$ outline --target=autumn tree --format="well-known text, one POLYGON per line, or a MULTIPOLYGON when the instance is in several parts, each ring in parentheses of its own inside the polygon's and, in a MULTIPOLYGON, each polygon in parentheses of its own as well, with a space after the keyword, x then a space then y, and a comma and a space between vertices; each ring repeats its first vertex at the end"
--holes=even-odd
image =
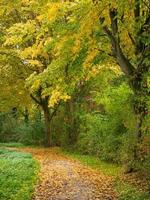
POLYGON ((21 62, 21 60, 13 50, 5 47, 3 44, 5 40, 6 29, 8 28, 15 23, 19 22, 19 19, 18 19, 16 10, 13 8, 11 3, 7 4, 6 2, 2 1, 1 0, 0 5, 3 6, 0 13, 0 33, 1 31, 0 38, 0 91, 1 89, 0 97, 1 101, 0 102, 0 107, 1 111, 6 111, 10 110, 14 107, 28 107, 30 104, 30 99, 27 91, 25 87, 25 80, 28 76, 29 70, 24 67, 24 63, 21 62))
POLYGON ((99 19, 100 21, 100 25, 106 35, 109 39, 111 47, 111 52, 112 56, 116 61, 120 68, 127 78, 130 86, 134 93, 133 105, 136 119, 137 120, 136 125, 135 132, 137 139, 137 146, 135 146, 134 155, 134 160, 138 159, 138 153, 137 151, 141 142, 143 136, 142 131, 142 125, 144 118, 148 113, 147 99, 148 95, 148 90, 147 79, 149 67, 150 64, 148 58, 150 55, 150 46, 149 42, 150 38, 150 5, 148 1, 142 1, 136 0, 131 2, 127 1, 120 1, 108 4, 99 2, 99 6, 103 5, 107 7, 110 21, 108 25, 105 21, 107 16, 100 15, 99 19))
MULTIPOLYGON (((8 86, 12 91, 12 84, 8 81, 12 80, 16 84, 20 79, 23 86, 23 91, 28 91, 28 95, 33 99, 35 103, 41 107, 44 113, 45 121, 45 142, 47 146, 51 146, 50 123, 58 107, 49 109, 49 94, 43 90, 48 87, 51 94, 52 90, 51 87, 53 86, 51 82, 47 85, 47 83, 41 84, 39 78, 40 74, 45 70, 50 63, 53 55, 47 53, 44 49, 44 45, 48 36, 48 30, 44 21, 43 25, 37 17, 38 14, 37 11, 43 4, 39 4, 35 2, 29 2, 17 1, 16 4, 12 3, 6 6, 3 1, 4 7, 5 5, 2 15, 2 17, 5 13, 5 7, 8 15, 13 12, 13 19, 17 18, 17 20, 11 21, 11 23, 7 25, 7 20, 5 20, 6 26, 5 27, 3 41, 3 54, 7 51, 6 57, 6 59, 1 59, 1 61, 4 61, 4 69, 9 63, 9 68, 7 68, 7 76, 5 80, 7 82, 8 86), (12 50, 11 59, 15 60, 15 66, 10 62, 8 61, 9 55, 12 50), (15 77, 11 76, 15 73, 15 77), (4 48, 6 49, 4 53, 4 48), (17 67, 18 73, 16 70, 17 67), (19 60, 19 62, 16 61, 19 60), (19 74, 19 76, 16 75, 19 74)), ((19 89, 15 96, 17 100, 20 93, 21 85, 19 83, 14 87, 19 89)), ((55 100, 55 95, 53 91, 53 96, 51 100, 52 105, 55 100)), ((3 80, 2 85, 5 84, 3 80)), ((23 98, 21 102, 24 102, 23 98)), ((46 7, 49 9, 49 6, 46 7)), ((5 94, 2 95, 5 96, 5 94)))
POLYGON ((105 65, 105 67, 112 66, 118 66, 125 76, 128 81, 128 83, 133 92, 133 101, 132 103, 136 121, 135 128, 135 136, 137 140, 134 148, 133 157, 134 160, 139 160, 138 152, 143 136, 143 122, 145 117, 148 113, 148 79, 150 48, 149 38, 150 32, 150 5, 148 0, 141 1, 137 0, 131 1, 128 0, 124 1, 121 0, 108 2, 104 0, 100 1, 96 0, 83 1, 67 1, 66 5, 66 9, 63 15, 66 24, 71 24, 74 28, 74 32, 69 32, 66 28, 59 37, 59 42, 66 38, 74 38, 74 43, 72 50, 74 53, 74 57, 78 57, 83 41, 87 44, 87 52, 84 61, 83 68, 87 73, 93 71, 96 67, 105 65))

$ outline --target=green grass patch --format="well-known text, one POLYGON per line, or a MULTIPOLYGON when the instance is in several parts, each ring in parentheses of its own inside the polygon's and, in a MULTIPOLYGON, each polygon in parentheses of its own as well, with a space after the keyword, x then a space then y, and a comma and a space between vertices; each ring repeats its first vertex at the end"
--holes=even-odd
POLYGON ((78 153, 74 152, 63 151, 64 154, 74 159, 78 160, 84 164, 98 170, 102 171, 104 174, 113 176, 117 177, 121 172, 121 167, 117 165, 110 163, 109 163, 102 161, 99 159, 93 156, 87 155, 82 155, 78 153))
POLYGON ((37 148, 44 147, 41 145, 42 146, 37 145, 39 146, 35 145, 27 144, 29 145, 17 142, 11 142, 9 143, 0 143, 0 147, 17 147, 15 148, 28 147, 37 148))
POLYGON ((0 143, 0 147, 21 147, 26 146, 24 144, 20 143, 10 142, 12 143, 0 143))
POLYGON ((147 193, 139 190, 132 185, 127 183, 122 183, 121 181, 117 181, 115 187, 115 188, 119 195, 119 200, 148 200, 150 199, 150 195, 147 193))
POLYGON ((13 151, 2 148, 0 148, 0 200, 30 200, 33 192, 34 186, 36 182, 37 178, 37 174, 39 169, 38 162, 33 159, 31 154, 13 151))

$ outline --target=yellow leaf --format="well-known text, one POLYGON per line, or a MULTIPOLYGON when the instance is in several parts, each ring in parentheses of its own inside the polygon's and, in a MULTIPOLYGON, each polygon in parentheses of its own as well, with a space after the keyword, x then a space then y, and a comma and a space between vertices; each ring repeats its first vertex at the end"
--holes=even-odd
POLYGON ((40 80, 36 79, 38 80, 35 80, 31 88, 33 90, 37 90, 39 88, 40 84, 40 80))

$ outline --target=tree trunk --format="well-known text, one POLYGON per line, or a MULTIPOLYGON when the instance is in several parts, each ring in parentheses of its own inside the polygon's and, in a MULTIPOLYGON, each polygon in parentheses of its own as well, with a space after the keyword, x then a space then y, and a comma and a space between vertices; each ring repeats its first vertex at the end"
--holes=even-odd
POLYGON ((136 171, 137 169, 136 164, 140 162, 142 157, 141 158, 142 152, 142 148, 141 150, 143 140, 143 136, 144 134, 142 128, 144 119, 146 115, 142 113, 138 115, 136 113, 135 116, 136 120, 135 127, 135 133, 134 131, 135 137, 135 141, 133 143, 134 147, 133 145, 132 152, 129 152, 130 156, 129 155, 130 159, 131 160, 127 160, 129 161, 125 164, 125 171, 123 172, 128 173, 129 173, 133 171, 136 171))
POLYGON ((143 123, 144 119, 147 114, 147 108, 146 97, 148 93, 148 88, 146 82, 143 77, 144 77, 145 71, 144 73, 144 69, 141 73, 137 73, 140 75, 135 75, 134 79, 130 82, 130 85, 134 93, 133 109, 134 111, 136 121, 135 126, 135 143, 133 147, 133 158, 132 158, 133 160, 127 164, 127 168, 126 168, 125 172, 131 172, 136 170, 136 163, 140 162, 141 158, 141 149, 144 132, 142 128, 143 128, 143 123))
POLYGON ((27 108, 25 108, 24 114, 24 118, 25 124, 27 124, 28 126, 29 120, 29 113, 27 108))
MULTIPOLYGON (((143 95, 143 98, 138 96, 139 100, 135 102, 134 106, 134 110, 136 119, 135 134, 136 138, 136 143, 134 153, 134 161, 136 162, 140 161, 140 155, 142 142, 144 133, 143 132, 142 128, 144 119, 146 115, 146 102, 143 102, 144 97, 143 95)), ((136 99, 136 96, 135 97, 136 99)))
POLYGON ((145 75, 148 71, 149 65, 148 59, 150 55, 150 47, 149 42, 145 41, 150 32, 150 19, 149 10, 145 9, 142 5, 142 1, 135 0, 134 9, 134 17, 136 30, 135 31, 136 35, 133 39, 132 36, 129 32, 130 38, 135 48, 136 66, 134 65, 135 61, 131 62, 126 54, 120 41, 120 31, 118 25, 118 10, 115 8, 110 8, 109 13, 111 24, 110 28, 102 23, 105 21, 100 17, 100 22, 102 25, 104 31, 108 37, 110 41, 112 50, 112 55, 116 60, 120 67, 120 68, 127 78, 129 80, 130 86, 134 93, 134 110, 135 116, 137 121, 135 129, 136 143, 134 147, 133 158, 133 163, 139 161, 139 150, 141 145, 143 133, 142 126, 144 118, 147 112, 146 97, 148 94, 148 88, 146 79, 145 75), (145 16, 145 20, 142 24, 142 18, 143 20, 145 16), (137 24, 141 25, 138 28, 137 24))
POLYGON ((66 102, 66 120, 67 118, 66 123, 67 123, 66 125, 67 129, 66 127, 67 138, 66 138, 68 145, 72 145, 76 143, 77 139, 77 128, 76 117, 73 115, 75 114, 74 111, 74 104, 73 100, 68 100, 70 101, 66 102))
POLYGON ((51 136, 51 127, 50 123, 51 125, 50 114, 49 109, 47 104, 46 102, 43 106, 44 115, 45 125, 45 141, 44 142, 46 147, 50 147, 52 145, 51 136))
MULTIPOLYGON (((55 113, 54 111, 51 115, 49 110, 48 103, 49 97, 47 96, 44 98, 42 98, 42 87, 40 87, 37 94, 38 94, 37 97, 32 94, 30 94, 30 96, 42 109, 44 113, 45 128, 45 132, 44 143, 46 147, 48 147, 52 145, 51 136, 51 122, 53 117, 55 113)), ((57 110, 56 108, 55 111, 57 110)))

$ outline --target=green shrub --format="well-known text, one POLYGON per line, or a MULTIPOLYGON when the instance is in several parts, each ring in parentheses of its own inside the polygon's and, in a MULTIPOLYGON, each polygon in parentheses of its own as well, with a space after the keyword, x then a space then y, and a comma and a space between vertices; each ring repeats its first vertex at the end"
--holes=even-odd
POLYGON ((116 162, 120 162, 120 151, 122 143, 121 136, 116 133, 112 131, 111 126, 109 123, 110 121, 107 116, 103 116, 99 114, 86 114, 83 119, 83 123, 81 127, 82 132, 80 134, 78 140, 77 147, 79 151, 85 154, 89 154, 98 156, 99 157, 103 160, 111 161, 116 162))
POLYGON ((36 118, 31 119, 28 123, 25 123, 24 120, 15 118, 9 115, 7 115, 3 120, 2 122, 1 120, 2 125, 0 133, 0 141, 3 142, 17 142, 29 145, 33 144, 40 145, 43 143, 44 133, 44 124, 43 120, 36 118))
POLYGON ((131 108, 131 104, 130 99, 132 94, 130 90, 125 83, 114 87, 108 87, 107 89, 101 98, 99 97, 101 93, 97 92, 95 96, 95 100, 103 109, 102 111, 100 110, 94 113, 94 112, 87 113, 80 116, 80 133, 78 138, 77 147, 80 152, 87 154, 93 154, 104 160, 119 163, 124 162, 130 157, 128 157, 131 153, 135 143, 134 137, 134 127, 135 129, 134 115, 131 108))

